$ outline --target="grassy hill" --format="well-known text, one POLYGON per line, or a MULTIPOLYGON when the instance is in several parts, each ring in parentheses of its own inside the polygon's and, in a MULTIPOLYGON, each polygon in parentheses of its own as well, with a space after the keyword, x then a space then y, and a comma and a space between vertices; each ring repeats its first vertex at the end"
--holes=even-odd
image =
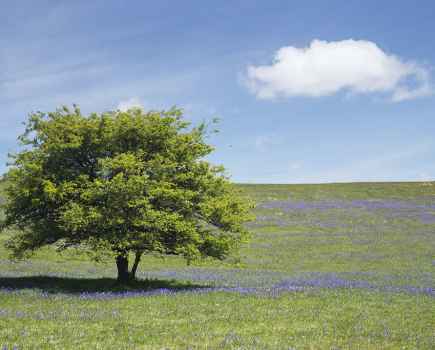
MULTIPOLYGON (((239 185, 247 195, 256 201, 256 220, 248 225, 254 236, 239 255, 221 264, 208 260, 189 267, 179 258, 145 257, 140 267, 141 282, 125 291, 113 287, 114 264, 110 259, 96 264, 85 253, 74 251, 58 254, 51 248, 44 248, 28 261, 12 262, 7 259, 7 250, 0 246, 0 346, 27 348, 87 349, 92 348, 133 349, 187 348, 252 349, 356 349, 434 349, 435 343, 435 183, 371 183, 304 185, 239 185)), ((0 243, 8 237, 7 233, 0 238, 0 243)))

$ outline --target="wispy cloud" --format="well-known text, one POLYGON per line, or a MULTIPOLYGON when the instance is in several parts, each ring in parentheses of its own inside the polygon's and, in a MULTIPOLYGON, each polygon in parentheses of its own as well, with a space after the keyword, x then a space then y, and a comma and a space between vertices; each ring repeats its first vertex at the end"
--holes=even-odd
POLYGON ((302 164, 298 162, 294 162, 290 163, 290 170, 293 171, 298 170, 302 168, 302 164))
POLYGON ((132 108, 139 108, 143 109, 144 108, 144 104, 140 101, 140 99, 136 97, 133 97, 126 100, 120 101, 116 109, 120 110, 121 111, 126 111, 132 108))
POLYGON ((407 62, 396 56, 385 52, 373 42, 353 39, 332 42, 313 40, 309 47, 299 48, 291 46, 283 47, 277 51, 271 65, 251 66, 247 67, 247 83, 249 88, 258 98, 269 99, 280 97, 305 96, 314 97, 331 95, 343 90, 358 94, 379 93, 389 94, 391 101, 396 102, 432 95, 434 91, 430 79, 429 72, 425 67, 413 62, 407 62))
POLYGON ((282 142, 281 138, 277 135, 273 134, 267 134, 263 135, 260 135, 255 138, 254 143, 255 148, 257 151, 264 152, 275 146, 276 146, 282 143, 282 142))
MULTIPOLYGON (((414 161, 417 158, 421 159, 434 151, 434 145, 431 141, 426 143, 415 144, 403 149, 397 150, 386 151, 379 154, 357 160, 342 167, 338 166, 331 170, 324 171, 311 178, 317 182, 331 182, 370 181, 389 181, 406 180, 407 177, 416 179, 421 177, 421 174, 428 174, 432 165, 419 161, 420 166, 416 169, 414 161)), ((311 180, 309 175, 308 180, 311 180)))

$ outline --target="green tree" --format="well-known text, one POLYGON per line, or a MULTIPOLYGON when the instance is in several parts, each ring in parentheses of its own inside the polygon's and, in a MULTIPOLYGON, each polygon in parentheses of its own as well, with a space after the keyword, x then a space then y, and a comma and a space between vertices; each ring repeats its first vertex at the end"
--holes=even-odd
POLYGON ((19 139, 23 147, 19 153, 11 156, 11 164, 6 176, 6 189, 7 199, 4 205, 5 219, 2 228, 19 228, 7 244, 15 257, 24 257, 41 247, 53 244, 60 250, 73 246, 82 246, 97 252, 109 251, 115 255, 119 283, 134 279, 142 254, 153 252, 182 255, 189 261, 203 257, 224 259, 249 237, 243 225, 250 217, 249 211, 251 204, 241 196, 225 175, 223 167, 210 165, 204 158, 214 149, 206 143, 207 129, 205 123, 193 128, 184 118, 181 110, 174 108, 167 111, 144 111, 136 108, 126 112, 114 111, 84 116, 75 105, 73 109, 65 107, 49 113, 36 112, 30 115, 24 133, 19 139), (136 257, 129 269, 129 256, 136 257))

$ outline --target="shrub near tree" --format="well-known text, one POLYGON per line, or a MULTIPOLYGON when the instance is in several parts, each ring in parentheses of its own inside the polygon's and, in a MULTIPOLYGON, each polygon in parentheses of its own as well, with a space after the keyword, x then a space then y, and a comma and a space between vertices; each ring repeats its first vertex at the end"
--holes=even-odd
POLYGON ((223 259, 236 250, 249 236, 243 225, 250 217, 249 211, 251 204, 241 197, 225 175, 223 167, 212 165, 203 159, 214 149, 204 141, 207 133, 205 124, 193 127, 183 119, 181 110, 174 108, 167 111, 144 111, 136 108, 126 112, 118 111, 82 115, 78 106, 71 109, 64 107, 50 113, 37 112, 29 116, 25 133, 19 138, 23 147, 20 152, 12 156, 6 184, 7 201, 4 205, 5 217, 3 228, 13 227, 18 229, 7 244, 15 257, 24 257, 43 246, 55 245, 58 250, 80 246, 98 253, 110 251, 115 257, 119 282, 124 283, 134 279, 142 255, 151 252, 181 255, 189 261, 203 257, 223 259), (128 257, 134 257, 131 269, 128 257))

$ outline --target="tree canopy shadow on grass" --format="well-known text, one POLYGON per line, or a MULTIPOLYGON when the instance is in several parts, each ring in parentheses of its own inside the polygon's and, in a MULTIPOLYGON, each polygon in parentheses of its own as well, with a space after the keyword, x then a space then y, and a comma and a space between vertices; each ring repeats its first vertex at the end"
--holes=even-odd
POLYGON ((38 289, 44 292, 51 293, 69 293, 73 294, 90 293, 98 293, 113 292, 117 293, 128 292, 151 292, 164 289, 173 292, 178 292, 208 288, 211 286, 200 285, 182 281, 170 280, 147 279, 131 281, 129 284, 118 284, 116 279, 108 278, 84 278, 62 277, 44 276, 40 276, 6 277, 0 277, 0 289, 18 290, 29 289, 38 289))

